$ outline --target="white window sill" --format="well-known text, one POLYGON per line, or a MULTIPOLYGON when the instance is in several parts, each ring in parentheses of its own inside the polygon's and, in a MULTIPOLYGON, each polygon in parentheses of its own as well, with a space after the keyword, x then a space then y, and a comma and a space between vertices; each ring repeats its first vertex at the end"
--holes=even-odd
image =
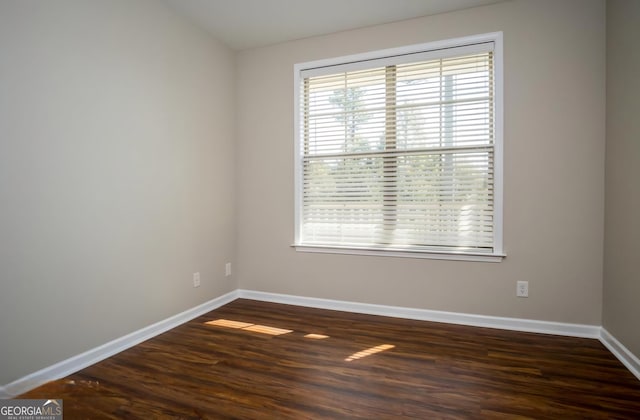
POLYGON ((391 257, 429 259, 481 262, 501 262, 507 255, 500 253, 483 253, 461 252, 439 251, 408 250, 390 249, 342 247, 311 245, 298 245, 294 244, 293 247, 299 252, 321 253, 355 255, 391 257))

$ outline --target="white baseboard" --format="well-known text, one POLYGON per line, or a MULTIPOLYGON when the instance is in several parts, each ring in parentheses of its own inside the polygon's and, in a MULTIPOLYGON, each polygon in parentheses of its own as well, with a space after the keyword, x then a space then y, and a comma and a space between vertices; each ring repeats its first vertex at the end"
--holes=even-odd
POLYGON ((463 325, 510 330, 588 338, 600 338, 600 326, 543 321, 469 314, 410 308, 370 304, 314 298, 238 289, 238 298, 243 298, 278 303, 366 314, 463 325))
POLYGON ((628 370, 632 373, 640 380, 640 359, 639 359, 602 326, 599 339, 611 352, 615 356, 623 363, 628 370))
POLYGON ((105 359, 178 326, 188 321, 226 304, 238 298, 238 290, 233 291, 178 314, 136 331, 80 354, 35 372, 6 385, 0 387, 0 398, 5 399, 17 396, 50 381, 62 378, 105 359))

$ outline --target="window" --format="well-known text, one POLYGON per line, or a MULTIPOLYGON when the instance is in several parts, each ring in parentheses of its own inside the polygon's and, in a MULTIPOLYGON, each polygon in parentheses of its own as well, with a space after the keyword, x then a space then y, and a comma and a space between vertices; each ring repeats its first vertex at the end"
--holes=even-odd
POLYGON ((363 55, 296 65, 296 246, 299 250, 498 261, 502 258, 501 221, 502 184, 501 175, 501 33, 490 34, 363 55))

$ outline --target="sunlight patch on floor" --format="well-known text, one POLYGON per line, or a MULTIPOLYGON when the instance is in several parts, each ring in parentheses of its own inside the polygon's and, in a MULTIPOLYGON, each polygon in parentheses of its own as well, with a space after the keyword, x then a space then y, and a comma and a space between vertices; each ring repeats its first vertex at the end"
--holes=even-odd
POLYGON ((329 338, 329 336, 320 334, 311 334, 311 333, 304 336, 305 338, 316 339, 324 339, 329 338))
POLYGON ((232 328, 237 328, 239 329, 254 325, 254 324, 242 322, 223 319, 217 319, 219 320, 209 321, 204 324, 211 325, 220 326, 232 328))
POLYGON ((293 332, 293 330, 284 329, 273 327, 242 322, 230 320, 222 319, 205 322, 206 325, 226 327, 229 328, 239 329, 271 335, 277 336, 293 332))
POLYGON ((367 349, 353 354, 345 359, 345 361, 351 361, 363 358, 380 352, 388 350, 395 347, 395 345, 385 344, 373 347, 367 349))
POLYGON ((260 325, 252 325, 241 329, 250 331, 262 333, 272 335, 280 335, 290 333, 294 330, 281 329, 279 328, 260 325))

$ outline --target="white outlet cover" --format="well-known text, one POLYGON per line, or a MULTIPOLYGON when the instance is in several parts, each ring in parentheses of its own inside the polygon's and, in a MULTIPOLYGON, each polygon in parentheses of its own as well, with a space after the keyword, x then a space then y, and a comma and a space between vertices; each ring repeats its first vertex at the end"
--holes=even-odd
POLYGON ((518 281, 517 284, 516 296, 519 297, 528 297, 528 281, 518 281))

